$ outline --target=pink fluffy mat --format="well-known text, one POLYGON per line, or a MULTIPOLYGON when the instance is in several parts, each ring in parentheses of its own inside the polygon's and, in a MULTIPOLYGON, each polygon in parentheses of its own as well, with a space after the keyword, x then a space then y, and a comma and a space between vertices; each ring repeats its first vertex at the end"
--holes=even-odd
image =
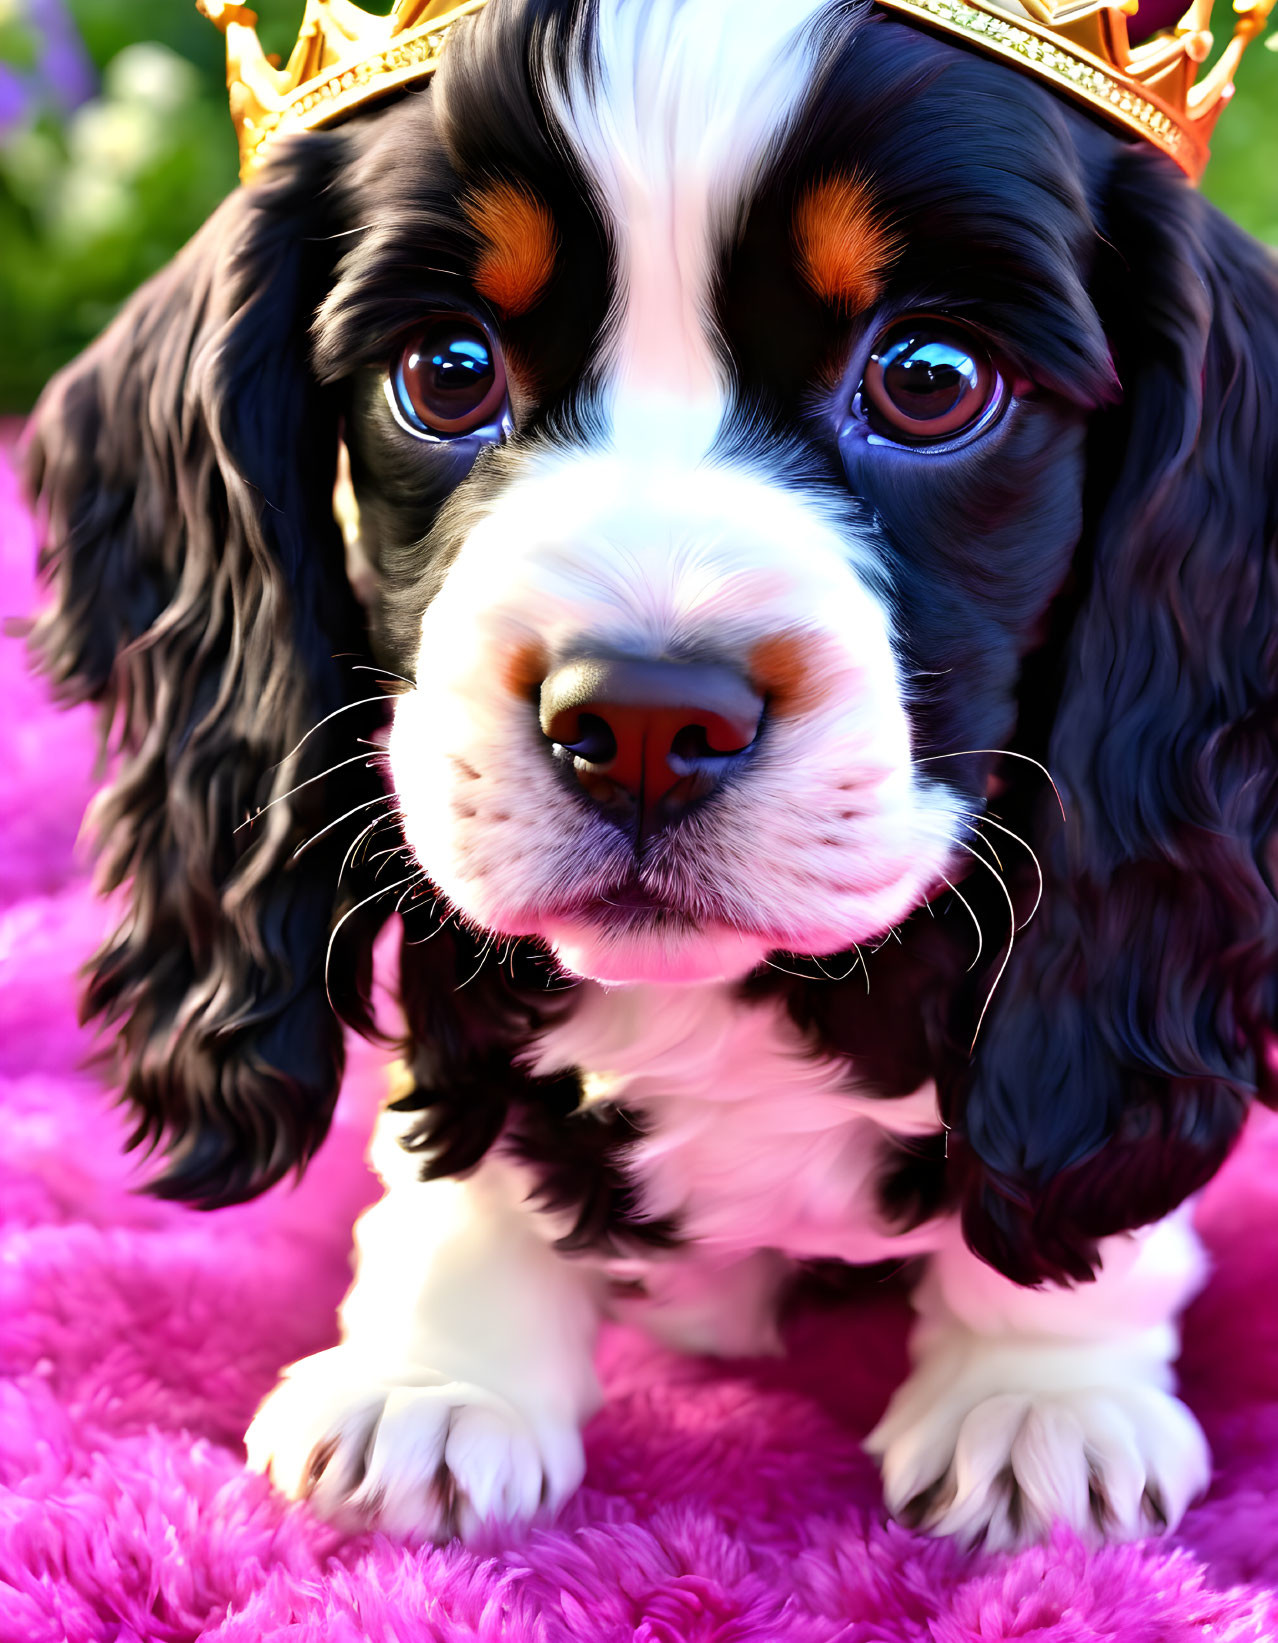
MULTIPOLYGON (((1278 1639, 1278 1124, 1258 1123, 1201 1208, 1218 1273, 1187 1325, 1183 1385, 1215 1445, 1215 1486, 1173 1540, 1090 1553, 1068 1539, 1015 1558, 970 1558, 884 1522, 875 1472, 857 1446, 903 1369, 906 1307, 898 1289, 868 1284, 851 1302, 810 1306, 790 1324, 788 1364, 724 1366, 678 1360, 618 1333, 603 1344, 608 1404, 590 1428, 588 1483, 556 1527, 475 1552, 406 1549, 381 1537, 341 1538, 243 1471, 240 1434, 281 1363, 329 1344, 346 1275, 350 1224, 373 1191, 360 1154, 384 1074, 368 1051, 358 1051, 331 1140, 300 1188, 207 1217, 137 1197, 119 1145, 123 1125, 83 1060, 88 1041, 74 1026, 73 973, 102 928, 74 843, 91 782, 92 734, 84 716, 52 713, 10 642, 0 645, 0 1586, 0 1643, 172 1640, 525 1640, 549 1643, 948 1643, 1013 1638, 1049 1643, 1278 1639)), ((30 609, 31 532, 0 450, 0 615, 30 609)))

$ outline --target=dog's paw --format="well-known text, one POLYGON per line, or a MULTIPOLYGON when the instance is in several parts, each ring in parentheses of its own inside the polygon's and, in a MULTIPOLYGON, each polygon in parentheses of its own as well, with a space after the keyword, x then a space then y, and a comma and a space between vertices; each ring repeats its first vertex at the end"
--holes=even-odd
POLYGON ((1210 1480, 1210 1454, 1199 1424, 1180 1400, 1135 1372, 1105 1377, 1106 1366, 1082 1353, 1023 1350, 1006 1345, 926 1359, 899 1390, 865 1446, 881 1460, 885 1496, 890 1512, 904 1523, 992 1550, 1009 1550, 1045 1539, 1054 1522, 1065 1523, 1090 1542, 1127 1540, 1172 1528, 1210 1480))
POLYGON ((410 1378, 380 1379, 344 1348, 334 1348, 292 1365, 255 1415, 245 1440, 249 1463, 293 1499, 307 1499, 321 1515, 346 1528, 377 1528, 393 1535, 440 1543, 455 1537, 474 1539, 487 1524, 525 1524, 541 1511, 551 1513, 577 1488, 585 1468, 579 1432, 558 1422, 536 1422, 508 1400, 479 1386, 420 1371, 410 1378))

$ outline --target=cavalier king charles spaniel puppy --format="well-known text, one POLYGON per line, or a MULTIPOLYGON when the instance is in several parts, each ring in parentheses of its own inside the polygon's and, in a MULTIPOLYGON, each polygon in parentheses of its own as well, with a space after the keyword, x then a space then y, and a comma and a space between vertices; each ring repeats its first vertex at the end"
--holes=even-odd
POLYGON ((1174 1524, 1210 1478, 1204 1435, 1173 1389, 1179 1313, 1205 1276, 1188 1212, 1275 1080, 1278 593, 1278 280, 1273 259, 1196 194, 1172 162, 1007 66, 875 8, 818 0, 497 0, 453 31, 434 80, 334 127, 288 139, 46 393, 32 421, 29 479, 43 514, 49 602, 32 635, 39 661, 66 698, 100 703, 116 760, 92 823, 127 916, 91 964, 85 1010, 112 1028, 137 1141, 163 1150, 157 1191, 210 1209, 249 1198, 303 1167, 325 1137, 343 1069, 343 1024, 371 1032, 372 941, 401 915, 402 1076, 372 1140, 385 1196, 362 1217, 339 1345, 289 1367, 248 1431, 250 1462, 334 1520, 435 1540, 552 1510, 580 1483, 599 1319, 621 1316, 694 1353, 775 1352, 777 1301, 803 1262, 918 1262, 911 1372, 870 1437, 891 1511, 907 1522, 1000 1548, 1043 1537, 1054 1520, 1114 1540, 1174 1524))

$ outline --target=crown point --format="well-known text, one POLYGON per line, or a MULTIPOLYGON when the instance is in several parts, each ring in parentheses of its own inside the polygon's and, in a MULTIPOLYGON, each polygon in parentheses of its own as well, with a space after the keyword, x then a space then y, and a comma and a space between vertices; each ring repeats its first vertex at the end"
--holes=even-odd
POLYGON ((259 18, 249 7, 229 0, 196 0, 196 9, 225 33, 231 24, 238 24, 255 29, 259 18))
POLYGON ((1198 64, 1205 62, 1211 51, 1213 44, 1213 37, 1210 31, 1202 30, 1186 36, 1182 43, 1185 55, 1198 64))

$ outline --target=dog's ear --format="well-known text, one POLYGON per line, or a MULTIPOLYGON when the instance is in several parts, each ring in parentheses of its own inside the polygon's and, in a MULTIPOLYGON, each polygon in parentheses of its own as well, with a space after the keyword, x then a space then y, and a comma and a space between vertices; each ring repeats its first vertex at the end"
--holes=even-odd
POLYGON ((1095 428, 1091 525, 1080 562, 1077 616, 1068 639, 1048 761, 1062 793, 1068 821, 1045 819, 1038 841, 1046 879, 1042 912, 1018 943, 979 1039, 973 1067, 944 1093, 969 1243, 1019 1282, 1088 1277, 1101 1236, 1158 1219, 1211 1177, 1237 1136, 1251 1096, 1263 1094, 1278 980, 1278 921, 1271 842, 1278 824, 1278 274, 1274 260, 1181 183, 1158 158, 1132 151, 1116 164, 1100 214, 1104 248, 1095 290, 1123 387, 1123 402, 1095 428))
POLYGON ((357 711, 331 719, 355 699, 347 656, 363 649, 363 621, 348 588, 332 500, 339 436, 336 403, 308 370, 308 325, 328 280, 331 236, 323 214, 341 149, 334 137, 303 140, 258 182, 233 194, 179 257, 135 296, 103 336, 50 384, 33 415, 28 477, 45 529, 41 563, 51 602, 32 630, 34 655, 65 699, 99 703, 114 753, 111 779, 92 816, 107 888, 124 890, 126 917, 91 965, 83 1007, 117 1032, 125 1091, 138 1116, 134 1141, 165 1142, 168 1164, 154 1190, 210 1207, 254 1195, 306 1160, 326 1133, 343 1064, 342 1032, 327 993, 350 1019, 367 1026, 370 933, 345 931, 324 974, 331 926, 354 900, 337 879, 349 833, 337 827, 306 851, 299 848, 343 811, 363 805, 362 820, 379 815, 380 773, 356 761, 330 781, 318 773, 358 751, 371 720, 357 711))

